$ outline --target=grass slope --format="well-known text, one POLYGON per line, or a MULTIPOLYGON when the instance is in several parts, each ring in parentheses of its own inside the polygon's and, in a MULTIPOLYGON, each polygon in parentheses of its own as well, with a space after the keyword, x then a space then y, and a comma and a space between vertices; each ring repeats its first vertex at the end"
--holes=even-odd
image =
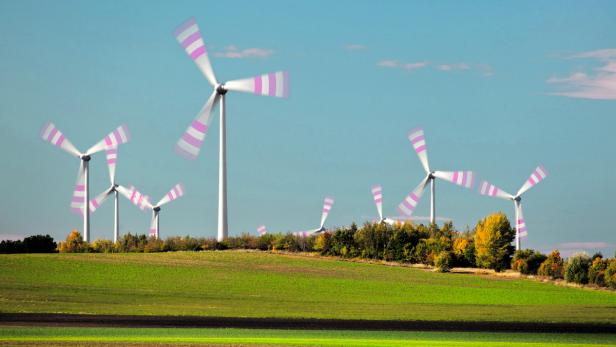
POLYGON ((475 346, 480 344, 485 347, 494 346, 525 346, 529 347, 540 346, 607 346, 616 344, 616 335, 572 334, 482 333, 395 332, 371 331, 315 331, 279 330, 219 329, 170 329, 90 328, 24 327, 0 327, 0 345, 14 345, 18 343, 41 346, 72 343, 88 345, 101 343, 140 346, 167 344, 206 344, 278 346, 443 346, 475 346))
POLYGON ((377 319, 465 320, 572 322, 616 322, 616 293, 564 287, 522 279, 502 279, 460 274, 442 274, 407 268, 287 255, 279 255, 257 252, 189 252, 142 254, 80 254, 0 255, 0 312, 36 312, 113 314, 230 316, 235 317, 279 317, 377 319))

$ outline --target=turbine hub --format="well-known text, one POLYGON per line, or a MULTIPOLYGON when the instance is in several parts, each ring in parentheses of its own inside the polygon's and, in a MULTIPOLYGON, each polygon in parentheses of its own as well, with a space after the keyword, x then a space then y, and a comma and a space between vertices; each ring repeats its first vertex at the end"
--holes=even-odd
POLYGON ((428 176, 430 179, 434 179, 435 178, 434 173, 434 171, 433 171, 429 173, 428 176))
POLYGON ((153 209, 153 211, 158 212, 162 209, 158 206, 155 206, 153 209))
POLYGON ((82 155, 81 158, 81 160, 86 161, 86 162, 90 161, 91 158, 90 155, 82 155))
POLYGON ((221 95, 225 95, 226 94, 228 90, 224 88, 224 84, 219 84, 216 86, 216 90, 217 94, 221 95))
POLYGON ((521 197, 520 196, 516 196, 515 198, 514 196, 514 201, 519 202, 521 201, 521 197))

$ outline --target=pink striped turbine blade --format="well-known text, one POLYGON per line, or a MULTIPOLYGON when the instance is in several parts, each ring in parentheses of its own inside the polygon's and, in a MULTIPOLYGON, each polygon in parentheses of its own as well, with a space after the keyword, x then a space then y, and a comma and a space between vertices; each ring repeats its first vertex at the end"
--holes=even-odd
POLYGON ((516 207, 517 211, 516 230, 516 232, 519 238, 527 237, 529 235, 528 234, 525 222, 522 211, 522 206, 520 202, 519 202, 516 207))
POLYGON ((121 125, 115 129, 106 136, 100 141, 89 149, 85 154, 91 155, 98 152, 103 150, 116 148, 120 145, 128 142, 130 138, 130 135, 128 131, 128 127, 125 125, 121 125))
POLYGON ((184 158, 192 160, 196 159, 199 153, 208 129, 212 119, 211 114, 213 109, 220 98, 220 97, 216 91, 214 91, 206 103, 199 112, 197 116, 176 144, 175 149, 176 153, 184 158))
POLYGON ((334 203, 334 199, 330 197, 325 197, 324 202, 323 208, 321 221, 320 228, 323 228, 326 220, 333 204, 334 203))
POLYGON ((428 176, 422 180, 419 185, 415 187, 413 191, 409 193, 405 199, 398 205, 398 211, 404 216, 411 216, 414 210, 418 204, 421 197, 428 181, 430 176, 428 176))
POLYGON ((216 79, 210 62, 208 57, 206 48, 198 26, 193 17, 182 24, 174 31, 174 35, 180 44, 195 63, 208 81, 212 86, 216 86, 218 83, 216 79))
POLYGON ((267 229, 266 229, 265 225, 262 225, 257 228, 258 235, 259 234, 261 236, 265 235, 267 233, 267 229))
POLYGON ((49 122, 42 127, 40 134, 42 139, 58 147, 72 155, 78 157, 82 155, 69 140, 65 137, 61 131, 57 129, 53 123, 49 122))
POLYGON ((426 142, 424 134, 424 130, 421 128, 415 128, 408 133, 408 138, 412 145, 426 173, 430 173, 429 163, 428 165, 427 149, 426 142))
POLYGON ((284 98, 288 97, 289 91, 289 79, 287 71, 276 71, 278 72, 269 73, 249 78, 227 82, 223 85, 225 89, 229 90, 252 93, 259 95, 268 96, 280 97, 284 98))
POLYGON ((183 196, 184 192, 184 188, 182 184, 178 183, 155 205, 157 206, 161 206, 182 196, 183 196))
POLYGON ((484 195, 496 197, 508 200, 510 200, 514 198, 512 195, 506 192, 492 184, 484 180, 485 181, 482 181, 479 187, 479 194, 484 195))
POLYGON ((457 171, 451 172, 435 171, 434 174, 435 177, 448 181, 460 186, 471 189, 474 183, 474 175, 472 171, 457 171))
POLYGON ((76 184, 73 193, 70 206, 71 206, 71 211, 76 214, 83 215, 84 204, 85 194, 85 175, 84 170, 83 161, 81 161, 76 184))
POLYGON ((94 213, 99 207, 109 196, 112 191, 111 188, 106 190, 97 196, 93 199, 90 200, 90 213, 94 213))
POLYGON ((379 221, 383 220, 382 203, 382 188, 380 185, 376 185, 372 187, 371 192, 372 190, 373 199, 375 203, 379 217, 379 221))
POLYGON ((516 195, 519 196, 521 195, 528 190, 547 177, 547 172, 544 167, 540 165, 532 172, 528 180, 525 182, 516 195))
POLYGON ((106 150, 106 160, 107 162, 110 179, 111 184, 115 184, 115 173, 116 169, 117 153, 117 148, 111 148, 106 150))
POLYGON ((292 235, 300 237, 308 237, 312 235, 312 232, 308 231, 302 231, 298 232, 293 232, 292 235))
POLYGON ((129 189, 130 193, 128 197, 128 198, 132 203, 143 211, 147 208, 152 209, 153 207, 149 201, 149 197, 144 195, 140 192, 133 186, 132 185, 129 189))

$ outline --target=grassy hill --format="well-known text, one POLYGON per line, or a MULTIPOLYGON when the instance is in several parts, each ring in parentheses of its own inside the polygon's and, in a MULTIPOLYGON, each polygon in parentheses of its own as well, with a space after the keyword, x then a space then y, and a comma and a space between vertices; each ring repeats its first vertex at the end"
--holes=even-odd
POLYGON ((616 322, 616 293, 556 286, 529 280, 497 278, 460 274, 443 274, 403 267, 395 267, 289 255, 280 255, 256 252, 227 251, 223 252, 190 252, 143 254, 60 254, 0 255, 0 312, 44 312, 67 313, 220 316, 243 317, 284 317, 370 319, 469 320, 567 322, 616 322))

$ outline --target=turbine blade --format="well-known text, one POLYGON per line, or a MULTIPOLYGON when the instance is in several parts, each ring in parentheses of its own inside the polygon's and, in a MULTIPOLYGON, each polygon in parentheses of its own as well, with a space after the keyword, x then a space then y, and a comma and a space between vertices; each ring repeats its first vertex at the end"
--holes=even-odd
POLYGON ((211 114, 213 109, 220 98, 218 93, 214 91, 206 103, 199 112, 196 117, 176 144, 175 149, 177 154, 187 159, 193 160, 197 157, 212 119, 211 114))
POLYGON ((90 213, 94 213, 103 202, 108 198, 112 191, 112 188, 110 188, 101 193, 93 199, 91 199, 89 203, 90 205, 90 213))
POLYGON ((311 236, 314 232, 315 231, 301 231, 297 232, 293 232, 292 235, 300 237, 307 237, 311 236))
POLYGON ((521 195, 528 190, 547 177, 547 170, 541 165, 540 165, 532 172, 529 178, 523 185, 517 193, 516 195, 519 196, 521 195))
POLYGON ((106 157, 108 168, 110 179, 111 185, 115 184, 115 174, 116 168, 117 152, 117 148, 111 148, 106 150, 106 157))
POLYGON ((516 207, 517 211, 516 230, 517 233, 520 238, 529 236, 528 235, 527 230, 525 223, 525 222, 522 211, 522 207, 521 202, 518 202, 517 206, 516 207))
MULTIPOLYGON (((129 189, 129 194, 125 195, 132 203, 143 211, 146 208, 152 209, 153 207, 149 201, 149 197, 144 195, 140 192, 133 186, 132 185, 129 189)), ((123 195, 125 194, 121 192, 123 195)))
POLYGON ((435 171, 434 174, 435 177, 451 182, 457 185, 465 187, 471 189, 474 184, 474 175, 472 171, 457 171, 451 172, 435 171))
POLYGON ((156 205, 157 206, 161 206, 182 196, 183 196, 184 192, 184 187, 181 183, 177 183, 156 205))
POLYGON ((508 193, 494 185, 484 180, 480 183, 479 191, 481 195, 486 195, 508 200, 514 199, 514 196, 509 193, 508 193))
POLYGON ((117 191, 123 196, 129 200, 131 199, 132 194, 132 190, 130 190, 134 187, 129 188, 123 187, 125 186, 118 185, 116 188, 117 191))
POLYGON ((81 161, 78 173, 76 184, 74 189, 70 206, 71 206, 71 211, 76 214, 83 215, 85 194, 85 175, 83 161, 81 161))
POLYGON ((407 216, 411 216, 419 201, 422 195, 427 183, 429 179, 429 176, 426 176, 415 188, 412 192, 410 192, 407 196, 398 206, 398 211, 403 215, 407 216))
POLYGON ((71 142, 65 137, 61 131, 57 129, 53 123, 49 122, 42 127, 40 134, 42 139, 60 148, 70 154, 77 157, 81 157, 81 154, 71 142))
POLYGON ((380 221, 383 220, 382 203, 382 187, 379 185, 374 185, 371 190, 372 192, 374 201, 376 206, 380 221))
POLYGON ((409 132, 408 137, 409 140, 412 144, 426 173, 429 173, 430 171, 427 154, 427 148, 424 134, 424 130, 421 128, 415 128, 409 132))
POLYGON ((284 98, 288 97, 289 89, 289 79, 287 71, 276 71, 278 72, 269 73, 249 78, 226 82, 224 88, 228 90, 252 93, 259 95, 279 97, 284 98))
POLYGON ((85 152, 87 155, 91 155, 100 151, 107 149, 117 148, 116 147, 129 141, 130 137, 127 125, 121 125, 111 132, 100 141, 85 152))
POLYGON ((261 236, 265 235, 267 233, 267 229, 266 229, 265 225, 262 225, 257 228, 258 235, 259 234, 261 236))
POLYGON ((320 228, 321 229, 323 228, 332 206, 334 202, 334 199, 330 197, 325 197, 324 202, 323 208, 321 221, 320 228))
POLYGON ((180 44, 195 63, 210 84, 214 87, 218 84, 208 57, 206 48, 198 26, 193 17, 182 24, 174 31, 174 35, 180 44))

